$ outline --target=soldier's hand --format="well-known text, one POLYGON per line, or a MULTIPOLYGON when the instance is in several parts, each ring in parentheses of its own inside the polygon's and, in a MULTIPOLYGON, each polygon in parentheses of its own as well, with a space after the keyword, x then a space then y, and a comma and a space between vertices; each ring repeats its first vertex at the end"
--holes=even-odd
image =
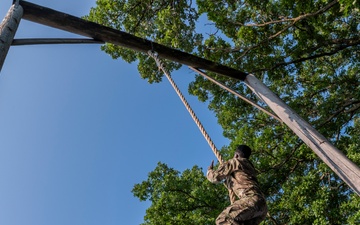
POLYGON ((211 169, 212 170, 214 166, 214 161, 213 159, 209 167, 208 168, 209 171, 211 169))

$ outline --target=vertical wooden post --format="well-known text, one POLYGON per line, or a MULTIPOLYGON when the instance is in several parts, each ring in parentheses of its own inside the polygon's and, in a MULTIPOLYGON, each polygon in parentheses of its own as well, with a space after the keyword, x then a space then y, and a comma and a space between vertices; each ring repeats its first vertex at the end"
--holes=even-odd
POLYGON ((323 136, 288 106, 284 102, 253 75, 250 74, 246 77, 245 82, 250 89, 271 108, 284 123, 297 135, 339 176, 351 188, 360 196, 360 168, 350 160, 338 149, 334 146, 323 136))
POLYGON ((0 25, 0 72, 1 70, 3 65, 7 54, 15 35, 17 29, 23 15, 23 8, 17 3, 12 5, 7 14, 0 25))

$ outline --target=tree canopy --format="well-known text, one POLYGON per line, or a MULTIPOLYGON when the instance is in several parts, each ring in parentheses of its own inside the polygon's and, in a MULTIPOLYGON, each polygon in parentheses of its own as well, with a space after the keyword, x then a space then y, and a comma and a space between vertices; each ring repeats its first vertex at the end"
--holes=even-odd
MULTIPOLYGON (((358 165, 360 165, 360 13, 360 2, 351 0, 238 0, 196 0, 97 0, 97 6, 92 9, 86 19, 130 33, 228 66, 243 71, 254 74, 291 107, 358 165)), ((259 179, 270 209, 265 224, 360 224, 360 197, 353 193, 291 130, 200 76, 196 76, 195 80, 189 85, 189 92, 208 104, 209 109, 215 112, 224 135, 231 140, 231 144, 222 148, 222 154, 228 159, 237 144, 246 143, 254 149, 252 159, 259 173, 259 179)), ((181 173, 160 162, 147 180, 134 186, 133 194, 141 200, 149 200, 153 202, 146 213, 143 224, 213 224, 217 214, 228 204, 226 194, 222 187, 207 184, 201 169, 196 166, 181 173)), ((121 58, 128 62, 138 61, 138 69, 142 77, 150 82, 161 82, 162 75, 151 58, 144 54, 106 43, 101 49, 115 58, 121 58)), ((215 74, 209 74, 233 89, 262 104, 242 82, 215 74)), ((172 62, 166 62, 169 71, 179 69, 182 65, 172 62)))

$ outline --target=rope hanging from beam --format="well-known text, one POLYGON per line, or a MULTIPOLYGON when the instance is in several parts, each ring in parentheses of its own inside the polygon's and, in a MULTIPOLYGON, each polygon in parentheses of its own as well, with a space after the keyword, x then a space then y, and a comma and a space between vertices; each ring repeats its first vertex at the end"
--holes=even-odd
POLYGON ((223 159, 220 153, 213 142, 203 126, 193 110, 174 81, 171 77, 170 73, 167 70, 160 59, 157 53, 153 51, 148 51, 148 55, 152 57, 155 61, 159 69, 161 69, 166 76, 172 86, 176 92, 186 108, 195 122, 201 132, 211 148, 216 157, 220 164, 224 163, 223 162, 223 159))

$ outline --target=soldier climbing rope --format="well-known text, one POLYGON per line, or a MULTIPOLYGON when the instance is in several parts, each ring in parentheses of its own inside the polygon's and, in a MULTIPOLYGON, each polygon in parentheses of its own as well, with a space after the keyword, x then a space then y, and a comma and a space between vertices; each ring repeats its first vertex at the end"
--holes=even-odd
MULTIPOLYGON (((155 51, 149 51, 148 55, 154 59, 159 69, 161 69, 178 95, 213 151, 220 164, 218 170, 213 170, 213 161, 208 169, 207 176, 208 180, 213 183, 217 183, 222 180, 226 180, 224 184, 228 191, 231 204, 220 214, 216 220, 216 225, 249 224, 256 225, 265 219, 267 212, 267 207, 265 198, 259 187, 256 177, 255 169, 249 159, 252 150, 247 146, 242 145, 238 147, 234 154, 234 158, 228 161, 224 162, 220 153, 217 149, 203 126, 176 84, 155 51)), ((225 87, 226 86, 209 77, 213 82, 237 95, 239 94, 225 87)), ((254 105, 255 103, 241 96, 241 98, 254 105)), ((202 72, 195 69, 194 70, 198 72, 202 72)), ((267 112, 269 115, 273 115, 271 113, 267 112)), ((203 76, 207 77, 204 73, 203 76)), ((266 110, 262 108, 260 110, 266 110)))
MULTIPOLYGON (((283 122, 291 128, 307 145, 313 149, 316 154, 353 189, 356 193, 360 195, 360 188, 359 184, 360 168, 347 158, 324 137, 320 134, 283 102, 254 76, 250 74, 246 76, 245 82, 249 88, 273 110, 279 117, 267 112, 267 114, 272 116, 279 121, 283 122), (292 114, 285 114, 288 110, 292 114)), ((152 50, 147 52, 156 62, 158 67, 162 70, 176 91, 207 141, 221 165, 223 161, 222 158, 211 139, 182 94, 163 65, 158 54, 152 50)), ((190 67, 192 69, 218 85, 224 88, 227 87, 208 76, 200 70, 190 67)), ((266 110, 249 100, 248 102, 263 111, 266 111, 266 110)), ((226 88, 229 92, 236 93, 235 91, 228 88, 226 88)), ((240 97, 238 92, 236 96, 240 97)))

